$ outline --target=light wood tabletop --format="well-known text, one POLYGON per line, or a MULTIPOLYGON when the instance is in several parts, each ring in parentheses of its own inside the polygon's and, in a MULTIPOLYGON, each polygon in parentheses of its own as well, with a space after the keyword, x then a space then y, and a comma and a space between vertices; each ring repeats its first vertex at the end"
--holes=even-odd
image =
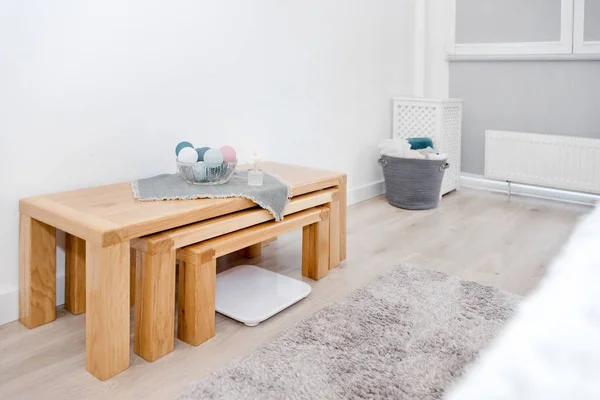
MULTIPOLYGON (((132 195, 131 183, 127 182, 20 199, 20 212, 84 239, 100 245, 107 246, 142 236, 190 223, 257 206, 252 201, 241 198, 217 199, 205 199, 189 201, 137 201, 132 195)), ((271 162, 259 163, 261 170, 277 175, 291 186, 293 196, 299 195, 339 185, 340 179, 345 179, 345 174, 318 169, 271 162)), ((250 168, 244 164, 237 169, 250 168)))
MULTIPOLYGON (((56 228, 67 232, 67 243, 85 242, 85 246, 67 246, 66 260, 85 260, 86 280, 86 369, 100 380, 108 379, 129 367, 130 240, 185 225, 255 207, 252 201, 242 198, 186 200, 142 202, 133 198, 131 184, 127 182, 20 199, 20 223, 19 268, 20 272, 19 317, 22 324, 31 328, 53 321, 56 316, 55 305, 56 283, 55 279, 56 263, 56 228)), ((339 239, 339 260, 344 260, 346 255, 346 174, 273 162, 263 162, 258 165, 263 171, 277 175, 290 185, 293 197, 333 187, 340 191, 336 204, 337 222, 331 226, 332 237, 339 239)), ((237 169, 248 169, 250 166, 241 166, 237 169)))

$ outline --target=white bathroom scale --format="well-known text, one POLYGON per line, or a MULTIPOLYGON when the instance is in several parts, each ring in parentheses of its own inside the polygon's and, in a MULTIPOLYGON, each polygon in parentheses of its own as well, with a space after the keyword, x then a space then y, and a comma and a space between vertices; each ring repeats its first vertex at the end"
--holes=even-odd
POLYGON ((216 311, 219 313, 241 322, 248 326, 255 326, 299 301, 308 296, 311 291, 311 285, 265 269, 250 265, 243 265, 228 270, 217 275, 216 280, 216 311))

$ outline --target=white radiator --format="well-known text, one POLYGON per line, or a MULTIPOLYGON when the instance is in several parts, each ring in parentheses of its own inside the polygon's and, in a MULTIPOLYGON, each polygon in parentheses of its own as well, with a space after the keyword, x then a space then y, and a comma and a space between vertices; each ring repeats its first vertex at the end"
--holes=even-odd
POLYGON ((600 139, 516 132, 486 130, 485 157, 485 174, 487 178, 572 190, 595 193, 600 193, 600 139))

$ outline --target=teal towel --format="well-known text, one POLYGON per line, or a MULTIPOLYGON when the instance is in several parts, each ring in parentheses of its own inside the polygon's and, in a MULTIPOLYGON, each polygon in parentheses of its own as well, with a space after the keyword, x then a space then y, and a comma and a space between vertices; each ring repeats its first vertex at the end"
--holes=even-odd
POLYGON ((407 140, 411 146, 411 149, 414 150, 424 149, 428 147, 434 148, 433 147, 433 142, 431 138, 425 137, 419 137, 417 138, 408 138, 407 140))

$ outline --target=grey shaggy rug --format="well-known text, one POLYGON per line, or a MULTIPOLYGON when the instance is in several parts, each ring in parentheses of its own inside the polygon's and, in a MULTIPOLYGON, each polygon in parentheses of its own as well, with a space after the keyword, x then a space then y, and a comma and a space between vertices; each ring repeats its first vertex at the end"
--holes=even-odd
POLYGON ((255 350, 241 360, 214 372, 195 384, 179 399, 412 399, 440 399, 445 389, 462 374, 466 365, 474 360, 479 350, 495 336, 511 315, 520 298, 494 288, 466 281, 441 273, 410 266, 401 266, 369 283, 341 301, 327 307, 305 319, 273 341, 255 350))

